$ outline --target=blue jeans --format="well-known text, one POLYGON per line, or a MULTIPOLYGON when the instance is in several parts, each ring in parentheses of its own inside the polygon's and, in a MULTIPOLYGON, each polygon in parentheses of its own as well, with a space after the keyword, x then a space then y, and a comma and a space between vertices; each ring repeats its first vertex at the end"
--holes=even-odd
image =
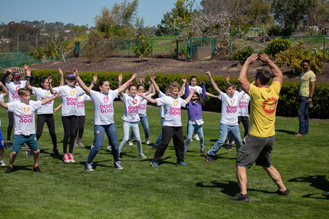
POLYGON ((123 121, 123 125, 124 137, 120 144, 119 151, 119 153, 121 153, 124 146, 129 139, 129 131, 131 127, 132 129, 132 130, 135 134, 136 139, 139 153, 143 153, 142 148, 142 143, 140 137, 139 128, 138 123, 140 122, 129 122, 123 121))
MULTIPOLYGON (((147 115, 143 117, 140 117, 140 121, 143 127, 145 134, 145 141, 149 140, 149 136, 150 132, 149 127, 148 119, 147 115)), ((130 136, 130 141, 133 141, 135 138, 135 136, 133 131, 132 129, 130 136)))
POLYGON ((162 131, 164 120, 163 116, 162 118, 161 116, 161 132, 157 139, 156 140, 155 144, 154 142, 155 146, 157 146, 161 143, 162 135, 162 131))
POLYGON ((298 111, 299 123, 299 132, 297 133, 304 134, 308 134, 309 124, 308 103, 307 105, 308 97, 299 96, 299 101, 300 103, 298 111))
POLYGON ((116 127, 114 123, 113 123, 109 125, 95 125, 94 128, 94 146, 91 150, 88 157, 87 162, 92 162, 94 158, 101 148, 103 141, 104 137, 104 133, 106 133, 107 137, 108 137, 109 143, 112 147, 112 152, 114 160, 114 162, 118 161, 119 159, 118 141, 117 138, 117 131, 116 127))
POLYGON ((224 143, 227 135, 229 131, 230 131, 233 136, 236 146, 237 152, 240 147, 242 143, 242 142, 239 129, 239 125, 233 126, 229 126, 224 124, 220 124, 220 135, 218 140, 214 145, 208 152, 207 154, 211 155, 215 155, 217 153, 224 143))
POLYGON ((193 132, 197 133, 199 134, 200 142, 200 150, 204 150, 204 137, 202 125, 195 125, 197 124, 193 125, 189 124, 188 127, 188 134, 185 142, 184 149, 186 152, 188 148, 188 146, 192 138, 193 132))

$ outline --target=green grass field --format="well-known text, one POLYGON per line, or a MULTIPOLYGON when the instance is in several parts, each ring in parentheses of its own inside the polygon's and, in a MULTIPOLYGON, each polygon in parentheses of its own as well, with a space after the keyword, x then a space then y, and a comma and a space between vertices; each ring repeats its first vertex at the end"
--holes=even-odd
MULTIPOLYGON (((185 159, 187 167, 176 165, 175 153, 171 142, 158 169, 148 165, 154 154, 150 146, 143 144, 144 153, 149 159, 143 160, 138 157, 137 145, 124 147, 121 162, 124 170, 114 169, 112 154, 105 149, 108 141, 104 140, 103 147, 94 160, 94 172, 85 172, 84 167, 93 139, 93 104, 89 102, 85 104, 87 114, 83 141, 85 148, 78 147, 74 149, 76 163, 63 163, 61 159, 53 156, 51 152, 52 144, 46 125, 39 143, 41 150, 40 167, 43 173, 32 173, 33 159, 26 157, 25 150, 21 150, 14 165, 15 171, 10 174, 5 174, 6 167, 1 168, 0 177, 1 181, 0 218, 327 218, 329 211, 329 196, 325 191, 329 191, 328 144, 329 138, 328 133, 329 123, 321 121, 310 121, 310 134, 301 138, 294 138, 293 134, 298 130, 298 120, 294 118, 277 118, 276 127, 276 141, 273 153, 272 163, 280 172, 284 182, 293 195, 284 197, 270 194, 278 189, 261 167, 253 166, 248 172, 248 191, 250 203, 231 202, 230 197, 239 193, 239 189, 235 176, 235 166, 236 152, 234 146, 232 151, 227 151, 225 146, 218 152, 216 163, 209 163, 204 161, 198 141, 192 141, 185 159)), ((205 150, 210 149, 219 136, 219 126, 220 114, 204 112, 205 150)), ((154 142, 160 132, 160 108, 148 107, 148 115, 151 133, 150 141, 154 142)), ((115 104, 115 122, 120 142, 123 136, 122 121, 123 105, 115 104)), ((62 155, 62 145, 63 131, 60 112, 55 113, 58 146, 62 155)), ((6 136, 8 117, 4 109, 0 109, 3 135, 6 136)), ((187 122, 187 111, 182 111, 184 129, 187 122)), ((9 151, 5 150, 4 161, 9 164, 9 151)), ((56 99, 55 107, 61 100, 56 99)), ((142 141, 146 141, 142 132, 142 141)))

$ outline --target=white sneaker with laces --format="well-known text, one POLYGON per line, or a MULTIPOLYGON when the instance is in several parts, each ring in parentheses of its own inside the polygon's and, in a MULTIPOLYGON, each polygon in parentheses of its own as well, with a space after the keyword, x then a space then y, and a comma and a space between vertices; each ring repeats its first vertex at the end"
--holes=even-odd
POLYGON ((148 145, 152 144, 151 143, 148 139, 145 143, 148 145))
POLYGON ((0 166, 6 166, 5 162, 1 159, 0 160, 0 166))
POLYGON ((120 161, 118 161, 114 163, 115 168, 118 169, 123 169, 123 168, 120 163, 120 161))
POLYGON ((86 162, 84 169, 88 171, 94 171, 92 168, 92 163, 86 162))
POLYGON ((139 154, 139 155, 142 159, 146 159, 147 157, 142 153, 139 154))
POLYGON ((195 140, 200 141, 200 139, 198 135, 199 134, 195 134, 193 138, 195 140))
POLYGON ((128 145, 131 146, 133 145, 133 142, 132 141, 128 141, 128 145))
POLYGON ((107 150, 112 151, 112 149, 111 145, 108 145, 107 148, 107 150))

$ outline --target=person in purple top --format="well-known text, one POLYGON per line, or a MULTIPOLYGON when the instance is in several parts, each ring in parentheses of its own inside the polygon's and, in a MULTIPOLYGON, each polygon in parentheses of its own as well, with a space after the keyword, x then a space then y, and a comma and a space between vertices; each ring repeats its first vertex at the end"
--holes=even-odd
MULTIPOLYGON (((201 85, 202 89, 202 93, 201 98, 198 92, 194 91, 190 102, 189 102, 187 107, 188 111, 188 134, 185 142, 184 149, 184 154, 186 154, 190 140, 191 142, 193 132, 198 133, 200 140, 200 152, 202 153, 206 153, 204 149, 204 137, 202 125, 204 122, 202 119, 202 108, 205 104, 206 90, 204 82, 202 81, 201 85)), ((190 94, 189 89, 189 85, 185 77, 183 77, 183 81, 185 84, 185 95, 187 96, 190 94)))

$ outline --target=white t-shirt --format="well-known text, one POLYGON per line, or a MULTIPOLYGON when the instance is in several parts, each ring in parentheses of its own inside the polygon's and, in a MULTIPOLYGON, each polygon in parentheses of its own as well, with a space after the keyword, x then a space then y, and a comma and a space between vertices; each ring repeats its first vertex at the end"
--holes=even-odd
POLYGON ((230 126, 233 126, 238 125, 238 106, 239 102, 242 98, 245 93, 245 92, 241 91, 243 92, 235 92, 233 96, 234 97, 229 97, 226 93, 222 92, 221 91, 218 97, 222 102, 221 112, 221 116, 220 123, 230 126))
POLYGON ((15 135, 30 135, 35 134, 35 116, 34 111, 41 107, 41 101, 34 101, 30 100, 28 104, 24 103, 20 101, 16 101, 9 103, 7 103, 8 107, 8 111, 13 112, 15 125, 14 132, 15 135))
MULTIPOLYGON (((164 118, 164 106, 161 106, 160 113, 160 117, 163 118, 164 118)), ((159 98, 167 96, 167 95, 160 91, 160 93, 158 95, 159 98)))
POLYGON ((17 83, 13 82, 6 82, 5 85, 8 91, 8 103, 10 103, 14 101, 20 101, 18 94, 18 90, 26 87, 26 80, 23 80, 17 83))
POLYGON ((164 121, 163 126, 179 127, 182 126, 181 117, 181 107, 186 107, 186 101, 180 97, 174 98, 170 96, 164 96, 166 97, 157 98, 157 105, 160 106, 164 106, 164 121))
POLYGON ((130 95, 126 94, 124 94, 122 98, 121 98, 124 103, 124 113, 122 119, 127 122, 136 122, 140 121, 140 118, 138 113, 139 111, 139 107, 143 99, 141 96, 135 95, 135 97, 131 97, 130 95))
POLYGON ((249 95, 245 93, 241 100, 239 101, 238 110, 238 116, 244 116, 249 117, 248 106, 251 99, 249 95))
MULTIPOLYGON (((0 101, 4 102, 4 99, 3 94, 0 94, 0 101)), ((1 117, 0 119, 0 127, 1 125, 1 117)))
POLYGON ((59 87, 58 88, 57 92, 61 92, 60 95, 60 96, 62 103, 61 115, 64 116, 70 116, 75 115, 76 117, 77 109, 77 103, 78 97, 84 94, 85 93, 82 88, 78 87, 71 87, 67 85, 59 87))
MULTIPOLYGON (((54 96, 55 95, 51 93, 50 90, 46 90, 41 88, 33 87, 32 88, 32 94, 33 94, 37 97, 37 101, 40 101, 44 99, 50 98, 54 96)), ((53 114, 53 105, 54 101, 53 100, 49 102, 48 103, 43 105, 38 109, 37 114, 53 114)), ((56 88, 52 88, 57 91, 58 90, 57 86, 56 88)))
MULTIPOLYGON (((147 104, 148 101, 145 99, 143 99, 139 107, 139 117, 144 117, 146 116, 147 104)), ((153 96, 150 94, 148 95, 146 96, 150 98, 153 96)))
POLYGON ((90 96, 89 96, 85 94, 83 95, 78 97, 77 108, 77 114, 75 115, 80 116, 85 116, 85 110, 84 103, 85 101, 89 101, 91 100, 90 96))
POLYGON ((113 101, 118 95, 118 91, 117 89, 115 90, 110 90, 108 94, 102 94, 102 93, 91 90, 90 92, 90 96, 93 101, 94 105, 94 110, 95 114, 94 119, 94 125, 108 125, 114 123, 113 115, 114 115, 113 101))
MULTIPOLYGON (((201 87, 196 85, 197 86, 193 86, 189 85, 189 89, 192 89, 200 95, 202 95, 202 88, 201 87)), ((185 96, 185 90, 184 88, 183 93, 185 96)))

